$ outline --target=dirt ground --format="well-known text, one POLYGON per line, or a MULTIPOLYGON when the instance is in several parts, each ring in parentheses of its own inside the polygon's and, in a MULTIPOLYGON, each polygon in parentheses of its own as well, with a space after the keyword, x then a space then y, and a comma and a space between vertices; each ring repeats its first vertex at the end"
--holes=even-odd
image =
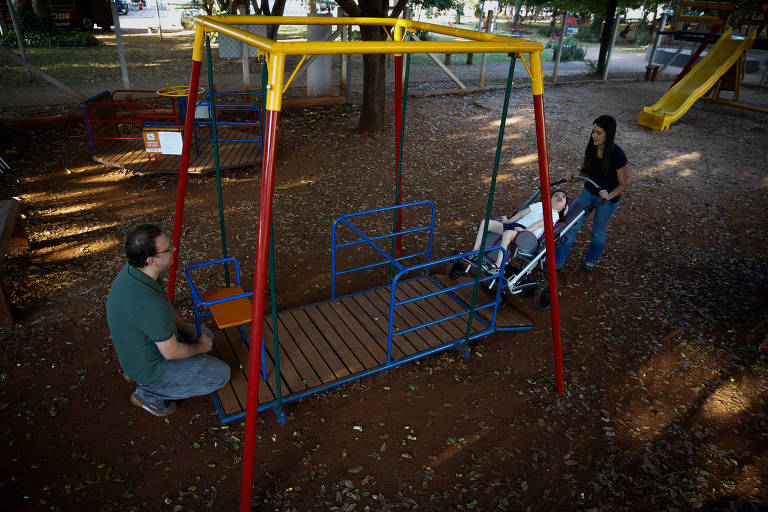
MULTIPOLYGON (((619 122, 618 142, 629 156, 631 183, 610 226, 608 247, 594 273, 579 269, 590 234, 586 226, 559 276, 566 392, 555 394, 550 314, 532 312, 534 331, 491 336, 473 345, 470 359, 449 351, 286 406, 287 422, 281 425, 271 412, 259 416, 253 510, 432 510, 747 511, 768 510, 768 246, 764 218, 768 189, 765 115, 699 102, 666 133, 653 132, 635 124, 642 106, 654 103, 670 84, 631 82, 547 87, 545 95, 552 179, 571 173, 579 163, 593 118, 611 112, 619 122)), ((122 379, 105 323, 104 304, 111 282, 124 263, 122 241, 127 230, 144 221, 172 227, 176 185, 174 175, 131 175, 92 163, 83 125, 10 133, 12 172, 1 175, 3 195, 20 197, 32 249, 8 260, 3 275, 19 316, 16 326, 0 328, 0 405, 2 420, 0 495, 7 510, 201 511, 238 509, 244 430, 240 423, 221 426, 209 397, 189 399, 167 419, 158 419, 129 404, 132 387, 122 379)), ((355 134, 355 106, 286 110, 281 118, 274 220, 279 301, 283 309, 329 297, 330 225, 339 214, 392 204, 392 130, 372 139, 355 134)), ((500 115, 501 93, 415 98, 408 102, 404 200, 432 199, 438 210, 435 257, 470 248, 488 191, 500 115)), ((494 212, 508 213, 537 187, 536 145, 530 89, 513 90, 494 212)), ((230 250, 252 279, 261 169, 249 168, 225 173, 224 192, 230 250)), ((190 178, 180 264, 209 259, 219 254, 214 176, 190 178)), ((179 280, 178 307, 191 319, 189 289, 179 280)), ((742 99, 767 106, 767 93, 749 88, 742 99)))

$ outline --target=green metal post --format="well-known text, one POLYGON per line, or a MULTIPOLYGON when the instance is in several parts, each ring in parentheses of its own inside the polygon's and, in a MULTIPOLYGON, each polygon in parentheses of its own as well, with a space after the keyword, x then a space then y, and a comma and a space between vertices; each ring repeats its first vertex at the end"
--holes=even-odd
MULTIPOLYGON (((213 75, 210 42, 210 38, 206 34, 206 45, 207 67, 209 94, 209 118, 211 125, 211 132, 213 140, 214 157, 216 180, 220 227, 222 250, 222 257, 227 258, 227 251, 226 236, 221 179, 219 149, 216 118, 215 95, 215 91, 213 83, 213 75)), ((230 286, 229 263, 225 264, 225 278, 226 286, 230 286)), ((187 108, 195 109, 196 105, 189 105, 187 108)))
MULTIPOLYGON (((401 196, 401 185, 403 153, 407 100, 410 60, 410 54, 407 54, 405 60, 405 69, 402 99, 402 110, 400 126, 400 131, 397 166, 395 194, 395 204, 400 204, 401 196)), ((398 232, 400 225, 401 209, 394 210, 393 229, 393 233, 398 232)), ((399 235, 391 239, 391 255, 393 259, 397 256, 397 242, 399 235)), ((388 280, 392 280, 393 265, 389 266, 388 280)), ((398 76, 395 80, 399 80, 398 76)))
POLYGON ((278 413, 282 413, 281 372, 280 374, 279 351, 278 320, 277 309, 277 301, 274 258, 274 234, 273 223, 270 227, 269 254, 269 274, 270 290, 271 310, 272 326, 274 349, 275 377, 275 383, 277 406, 278 413))
POLYGON ((477 258, 477 265, 473 290, 469 313, 468 323, 464 341, 464 346, 465 350, 469 350, 469 340, 477 297, 484 253, 493 201, 499 166, 510 96, 516 58, 516 54, 512 54, 506 86, 505 95, 495 157, 490 190, 485 215, 485 219, 480 247, 480 252, 477 258))

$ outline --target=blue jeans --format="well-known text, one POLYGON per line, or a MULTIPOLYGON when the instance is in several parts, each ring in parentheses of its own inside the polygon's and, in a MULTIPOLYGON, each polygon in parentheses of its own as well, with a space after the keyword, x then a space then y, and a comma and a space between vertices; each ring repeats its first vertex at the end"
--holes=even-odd
POLYGON ((228 383, 230 375, 230 367, 226 362, 206 354, 199 354, 190 358, 169 360, 163 373, 154 381, 146 385, 139 385, 136 390, 136 395, 145 401, 154 402, 162 400, 178 400, 212 393, 228 383))
MULTIPOLYGON (((592 229, 592 240, 585 256, 585 264, 596 265, 605 247, 605 235, 607 224, 618 207, 618 202, 608 201, 595 208, 592 229)), ((556 250, 556 266, 559 270, 564 264, 578 233, 586 221, 589 215, 584 215, 562 238, 556 250)), ((599 196, 593 194, 583 188, 574 204, 578 203, 585 208, 603 201, 599 196)))

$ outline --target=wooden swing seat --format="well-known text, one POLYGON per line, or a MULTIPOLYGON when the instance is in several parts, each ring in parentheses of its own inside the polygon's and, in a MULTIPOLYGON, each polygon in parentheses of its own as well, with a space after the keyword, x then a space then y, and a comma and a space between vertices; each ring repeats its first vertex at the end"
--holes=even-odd
MULTIPOLYGON (((250 301, 247 297, 243 297, 229 301, 208 306, 214 320, 219 329, 223 329, 240 325, 251 322, 252 316, 252 306, 250 301)), ((203 293, 203 301, 208 302, 243 294, 245 293, 241 286, 236 285, 230 287, 212 290, 203 293)))

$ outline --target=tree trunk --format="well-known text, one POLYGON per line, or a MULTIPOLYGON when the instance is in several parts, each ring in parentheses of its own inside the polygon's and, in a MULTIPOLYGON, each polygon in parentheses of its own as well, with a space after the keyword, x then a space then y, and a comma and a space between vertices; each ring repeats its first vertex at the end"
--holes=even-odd
MULTIPOLYGON (((385 56, 381 54, 364 54, 363 59, 363 96, 361 113, 359 121, 358 130, 363 133, 369 133, 381 131, 384 126, 384 113, 386 77, 385 56)), ((384 40, 385 35, 380 26, 370 27, 362 26, 361 31, 362 40, 377 41, 384 40)))
POLYGON ((605 22, 601 34, 599 55, 595 74, 602 76, 606 65, 606 59, 610 44, 613 31, 614 24, 616 21, 616 15, 617 0, 609 0, 605 13, 605 22))

